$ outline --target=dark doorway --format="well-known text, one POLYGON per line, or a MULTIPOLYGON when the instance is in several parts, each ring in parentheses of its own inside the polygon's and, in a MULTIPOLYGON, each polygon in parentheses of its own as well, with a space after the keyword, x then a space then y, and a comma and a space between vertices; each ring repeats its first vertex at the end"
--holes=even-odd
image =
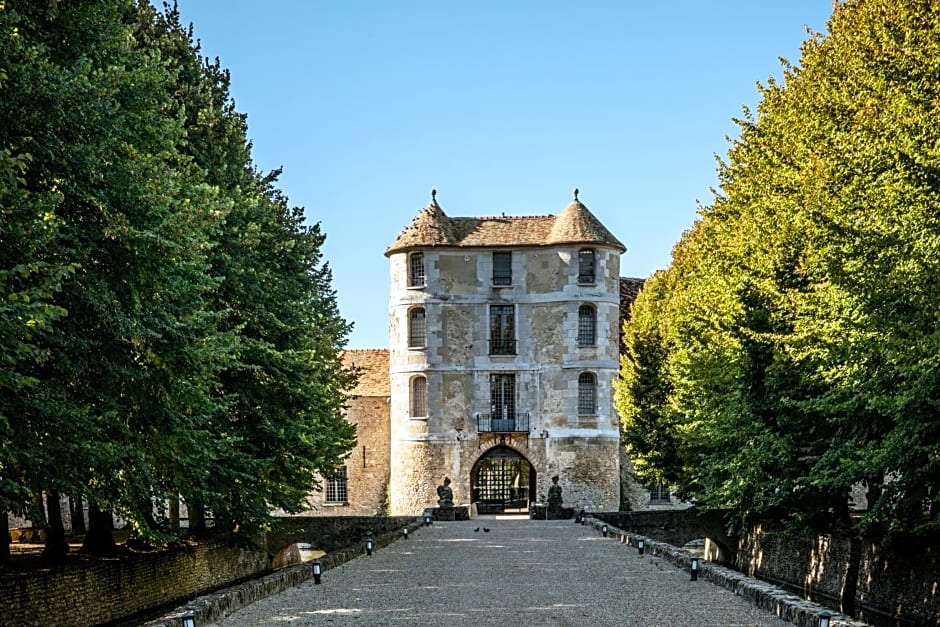
POLYGON ((535 470, 521 454, 506 446, 497 446, 485 454, 475 463, 471 472, 472 501, 477 504, 477 514, 492 514, 512 511, 527 512, 532 498, 530 487, 534 488, 536 484, 535 470))

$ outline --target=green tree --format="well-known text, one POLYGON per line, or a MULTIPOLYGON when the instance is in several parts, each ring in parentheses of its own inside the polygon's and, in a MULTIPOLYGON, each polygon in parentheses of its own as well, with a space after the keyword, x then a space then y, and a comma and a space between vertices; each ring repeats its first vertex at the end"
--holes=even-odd
POLYGON ((737 526, 768 516, 804 527, 849 526, 849 488, 867 484, 869 509, 855 527, 860 532, 921 533, 938 528, 940 439, 937 417, 938 272, 938 132, 940 22, 931 3, 918 1, 852 0, 836 5, 827 36, 813 34, 803 46, 800 66, 784 66, 784 80, 763 85, 756 117, 745 111, 740 133, 719 168, 720 190, 676 249, 661 292, 638 301, 627 337, 654 339, 642 314, 645 307, 668 342, 633 346, 651 353, 632 362, 666 363, 665 398, 644 393, 640 375, 630 363, 624 368, 623 405, 647 406, 648 414, 672 415, 682 470, 677 481, 697 503, 728 508, 737 526))

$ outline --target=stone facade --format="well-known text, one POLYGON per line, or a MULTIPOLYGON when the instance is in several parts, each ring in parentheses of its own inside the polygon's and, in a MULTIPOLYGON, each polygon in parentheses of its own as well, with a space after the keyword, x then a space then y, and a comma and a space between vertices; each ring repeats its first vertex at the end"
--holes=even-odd
POLYGON ((344 355, 344 364, 359 373, 359 382, 346 402, 346 419, 357 426, 357 444, 344 465, 345 479, 341 476, 321 478, 324 487, 308 496, 309 509, 304 515, 339 516, 370 516, 387 512, 390 469, 390 431, 388 361, 388 351, 383 349, 349 350, 344 355), (334 481, 333 490, 329 489, 330 480, 334 481))
POLYGON ((525 507, 544 498, 552 475, 559 475, 566 506, 598 510, 618 509, 620 502, 619 422, 613 407, 613 383, 619 369, 620 256, 624 248, 577 199, 558 216, 479 218, 448 218, 434 200, 387 251, 390 263, 390 318, 391 512, 415 515, 436 502, 435 488, 446 475, 451 478, 457 504, 482 500, 480 464, 490 453, 530 471, 515 471, 514 505, 525 507), (583 275, 585 254, 590 257, 591 276, 583 275), (585 388, 595 396, 585 405, 585 388))

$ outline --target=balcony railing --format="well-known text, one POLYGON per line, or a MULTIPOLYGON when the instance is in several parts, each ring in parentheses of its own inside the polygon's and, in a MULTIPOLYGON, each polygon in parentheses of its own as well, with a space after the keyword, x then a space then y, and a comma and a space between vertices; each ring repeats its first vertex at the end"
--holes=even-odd
POLYGON ((477 431, 483 433, 508 433, 529 432, 529 412, 517 412, 513 414, 477 414, 477 431))
POLYGON ((513 339, 489 339, 489 355, 516 355, 516 345, 517 341, 513 339))

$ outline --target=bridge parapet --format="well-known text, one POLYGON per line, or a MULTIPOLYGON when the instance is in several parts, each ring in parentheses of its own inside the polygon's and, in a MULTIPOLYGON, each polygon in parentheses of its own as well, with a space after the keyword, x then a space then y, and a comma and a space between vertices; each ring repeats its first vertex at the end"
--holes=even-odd
POLYGON ((711 543, 708 559, 723 564, 734 565, 737 551, 737 539, 727 534, 725 524, 725 513, 720 510, 705 510, 686 509, 674 510, 623 512, 603 512, 590 514, 596 518, 625 531, 662 541, 671 545, 680 547, 693 540, 705 539, 711 543))

